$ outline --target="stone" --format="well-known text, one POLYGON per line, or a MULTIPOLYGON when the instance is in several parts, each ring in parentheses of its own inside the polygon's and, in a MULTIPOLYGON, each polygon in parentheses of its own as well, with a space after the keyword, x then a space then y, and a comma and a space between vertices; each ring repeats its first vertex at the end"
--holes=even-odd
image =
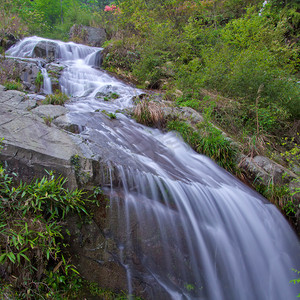
POLYGON ((67 113, 67 109, 65 107, 58 105, 54 105, 51 104, 47 105, 41 105, 33 109, 32 112, 43 118, 44 117, 48 117, 52 119, 55 119, 67 113))
POLYGON ((79 41, 87 45, 95 47, 101 47, 105 41, 106 41, 107 37, 105 29, 101 28, 97 28, 88 26, 78 25, 76 24, 71 27, 70 32, 70 38, 75 41, 79 41))
POLYGON ((19 77, 23 85, 25 86, 26 90, 33 92, 36 90, 35 82, 37 75, 39 71, 39 67, 37 66, 37 62, 29 59, 21 59, 9 58, 8 56, 8 58, 2 61, 1 62, 1 66, 2 70, 4 70, 6 78, 9 79, 17 79, 14 77, 19 77))
POLYGON ((5 138, 3 142, 4 147, 0 153, 0 159, 10 171, 15 172, 25 181, 30 181, 36 177, 40 178, 46 174, 45 170, 54 170, 56 173, 68 178, 68 188, 77 188, 77 183, 74 171, 69 159, 74 155, 80 155, 80 150, 76 145, 71 135, 54 127, 47 126, 42 118, 32 110, 28 111, 29 108, 35 105, 35 100, 31 100, 26 98, 25 94, 17 91, 4 91, 3 87, 0 87, 0 116, 1 114, 0 126, 1 138, 5 138))
POLYGON ((49 41, 40 41, 35 47, 33 51, 34 55, 34 57, 37 57, 47 59, 47 61, 54 61, 54 60, 58 55, 58 46, 55 42, 49 41))

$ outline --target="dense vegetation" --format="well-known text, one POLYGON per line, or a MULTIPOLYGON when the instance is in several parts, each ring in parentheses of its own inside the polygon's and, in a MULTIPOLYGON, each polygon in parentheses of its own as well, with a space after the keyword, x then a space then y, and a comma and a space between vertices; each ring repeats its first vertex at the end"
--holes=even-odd
POLYGON ((19 38, 25 35, 37 35, 52 38, 66 40, 69 38, 69 30, 72 25, 76 24, 89 25, 95 23, 99 18, 99 13, 109 1, 103 0, 1 0, 0 7, 0 40, 9 34, 19 38))
MULTIPOLYGON (((104 51, 104 68, 135 81, 140 87, 154 89, 163 94, 165 99, 171 101, 178 106, 189 106, 205 114, 209 111, 210 120, 242 145, 240 149, 246 156, 265 155, 284 165, 299 176, 300 140, 299 132, 300 102, 299 72, 300 68, 300 42, 299 37, 300 19, 299 0, 282 1, 278 0, 262 1, 221 0, 191 1, 173 0, 165 1, 147 0, 125 0, 119 3, 119 10, 105 13, 111 22, 107 24, 107 31, 111 33, 111 38, 104 51)), ((172 122, 166 127, 180 131, 187 141, 192 138, 191 146, 203 152, 203 145, 211 145, 207 148, 214 149, 213 144, 220 144, 215 133, 200 134, 200 140, 192 137, 199 135, 199 131, 193 134, 183 124, 172 122)), ((284 197, 282 193, 270 186, 264 193, 268 197, 271 189, 275 203, 286 203, 277 199, 284 197)), ((291 200, 291 194, 287 193, 285 201, 291 200)), ((299 204, 295 205, 293 212, 297 211, 299 204)), ((226 151, 219 157, 227 157, 226 151)), ((228 151, 227 145, 224 149, 228 151)))

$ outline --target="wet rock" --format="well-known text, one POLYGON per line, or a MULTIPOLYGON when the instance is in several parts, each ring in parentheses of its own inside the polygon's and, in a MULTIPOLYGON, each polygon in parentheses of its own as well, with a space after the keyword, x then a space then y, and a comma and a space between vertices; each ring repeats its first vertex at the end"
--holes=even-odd
POLYGON ((97 28, 88 26, 78 25, 74 25, 70 30, 70 37, 73 41, 77 42, 81 42, 84 44, 95 47, 101 47, 104 42, 106 41, 107 37, 105 29, 101 28, 97 28))
POLYGON ((37 57, 47 59, 47 61, 54 61, 54 60, 58 55, 58 46, 55 42, 49 41, 40 41, 35 47, 33 51, 34 55, 34 57, 37 57))
POLYGON ((46 65, 46 69, 49 76, 51 80, 52 88, 52 90, 53 92, 61 90, 60 89, 59 79, 65 67, 65 66, 61 64, 51 63, 46 65))
POLYGON ((19 41, 18 38, 16 38, 13 34, 9 33, 5 33, 5 34, 4 38, 0 39, 0 46, 4 48, 6 50, 7 50, 19 41))
MULTIPOLYGON (((69 250, 74 256, 73 262, 82 276, 90 281, 98 283, 102 287, 114 290, 127 290, 126 273, 125 268, 119 263, 119 250, 115 242, 111 238, 104 236, 104 228, 99 226, 94 220, 90 220, 84 224, 82 222, 76 215, 67 219, 67 225, 70 235, 66 235, 66 241, 70 246, 69 250)), ((97 208, 94 212, 98 220, 101 218, 102 226, 108 222, 105 205, 105 203, 102 203, 100 208, 97 208)))

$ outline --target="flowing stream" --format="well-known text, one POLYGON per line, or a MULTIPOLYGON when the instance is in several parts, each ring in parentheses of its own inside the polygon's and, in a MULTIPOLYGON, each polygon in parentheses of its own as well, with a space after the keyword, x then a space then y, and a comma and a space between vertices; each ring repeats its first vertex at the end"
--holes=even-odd
POLYGON ((66 66, 60 78, 61 90, 73 97, 68 106, 70 119, 82 128, 80 135, 89 149, 91 157, 95 159, 104 159, 110 167, 111 184, 103 187, 110 198, 110 211, 111 225, 107 234, 113 236, 118 241, 119 261, 126 271, 129 295, 136 292, 134 282, 137 278, 145 283, 144 288, 148 299, 192 299, 231 300, 252 299, 287 300, 296 298, 300 287, 288 282, 298 276, 291 268, 300 270, 300 255, 299 240, 277 208, 206 157, 196 153, 190 148, 174 133, 166 133, 143 126, 117 111, 132 106, 132 98, 142 92, 123 83, 94 67, 99 58, 101 49, 75 44, 32 37, 23 40, 9 51, 10 55, 18 57, 34 57, 33 48, 42 41, 56 44, 56 61, 66 66), (119 98, 106 100, 103 96, 113 93, 119 94, 119 98), (108 113, 116 113, 116 119, 107 118, 108 113))

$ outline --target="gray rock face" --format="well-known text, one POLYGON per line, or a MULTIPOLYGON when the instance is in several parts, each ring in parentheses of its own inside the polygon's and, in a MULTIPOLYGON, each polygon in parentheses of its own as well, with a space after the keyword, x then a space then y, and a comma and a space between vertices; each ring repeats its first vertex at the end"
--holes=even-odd
POLYGON ((60 90, 59 79, 65 67, 65 66, 61 64, 51 63, 46 65, 46 69, 51 80, 52 87, 52 91, 54 92, 60 90))
POLYGON ((39 71, 39 69, 36 62, 29 59, 6 59, 1 62, 1 66, 5 72, 8 79, 16 79, 13 77, 19 77, 26 89, 33 92, 36 89, 35 84, 35 80, 39 71))
POLYGON ((70 38, 76 41, 77 39, 84 43, 84 44, 89 45, 95 47, 101 47, 104 42, 106 41, 107 37, 105 29, 101 28, 97 28, 88 26, 78 25, 73 25, 71 29, 70 30, 70 38))
POLYGON ((43 118, 44 117, 48 117, 54 119, 66 114, 67 113, 67 109, 65 107, 57 105, 53 105, 49 104, 50 105, 42 105, 32 109, 32 112, 43 118))
POLYGON ((35 47, 33 51, 34 53, 34 57, 37 57, 47 59, 48 61, 52 61, 57 57, 58 53, 58 46, 55 42, 47 41, 40 41, 35 47))
MULTIPOLYGON (((62 175, 68 178, 68 184, 70 188, 77 187, 76 177, 70 161, 72 156, 81 153, 71 136, 55 127, 56 126, 48 127, 40 116, 31 110, 36 104, 35 100, 30 100, 26 98, 25 94, 17 91, 4 91, 2 86, 0 92, 0 113, 1 117, 0 124, 0 128, 1 138, 4 138, 4 147, 0 153, 0 160, 4 161, 10 170, 22 175, 22 180, 29 181, 36 177, 40 177, 44 175, 46 170, 53 170, 62 175)), ((53 113, 53 115, 60 115, 63 111, 53 113)), ((38 108, 36 111, 42 115, 38 108)), ((50 113, 48 108, 47 113, 50 113)))

